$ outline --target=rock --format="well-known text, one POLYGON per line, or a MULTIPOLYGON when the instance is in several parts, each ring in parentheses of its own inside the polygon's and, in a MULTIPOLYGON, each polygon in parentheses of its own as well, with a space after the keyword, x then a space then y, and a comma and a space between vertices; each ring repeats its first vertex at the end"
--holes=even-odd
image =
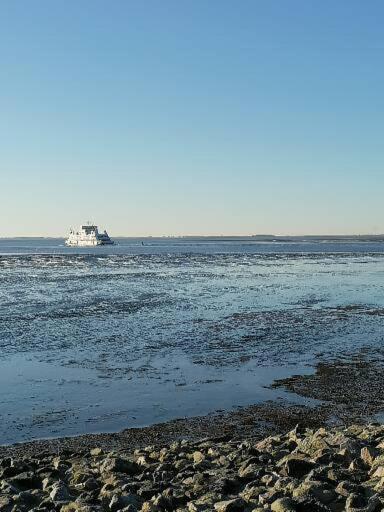
POLYGON ((267 489, 263 486, 256 485, 258 484, 254 482, 251 483, 246 485, 242 492, 241 491, 240 496, 246 501, 257 501, 260 495, 265 493, 267 489))
POLYGON ((12 467, 12 458, 10 457, 7 457, 0 459, 0 468, 12 467))
POLYGON ((91 477, 86 480, 85 481, 78 484, 76 484, 76 489, 81 490, 90 491, 95 490, 100 488, 100 483, 93 477, 91 477))
POLYGON ((49 495, 51 499, 54 503, 64 503, 69 502, 73 499, 72 498, 71 494, 67 486, 64 482, 60 481, 52 485, 52 489, 49 495))
POLYGON ((316 464, 330 464, 333 460, 333 456, 334 458, 332 451, 329 449, 322 449, 317 452, 312 458, 313 462, 316 464))
POLYGON ((372 476, 374 478, 380 478, 384 477, 384 466, 378 466, 375 470, 372 476))
POLYGON ((239 479, 235 478, 219 477, 219 478, 214 480, 214 481, 210 486, 210 488, 214 491, 225 494, 230 494, 234 493, 239 489, 240 483, 239 479))
POLYGON ((89 469, 83 466, 80 466, 76 465, 72 467, 70 479, 70 484, 72 485, 76 485, 84 483, 88 480, 92 478, 93 478, 93 474, 89 471, 89 469))
POLYGON ((288 476, 295 478, 301 478, 308 474, 316 465, 312 462, 306 459, 294 457, 289 457, 285 462, 283 467, 281 471, 282 474, 288 476))
POLYGON ((299 498, 300 497, 305 497, 312 496, 321 503, 328 504, 333 501, 336 500, 337 496, 336 492, 330 486, 323 482, 311 481, 307 481, 300 484, 300 486, 293 491, 293 497, 299 498))
POLYGON ((361 449, 360 456, 364 463, 369 466, 372 466, 373 463, 378 454, 378 450, 371 446, 366 446, 361 449))
POLYGON ((194 463, 199 463, 205 460, 205 455, 200 451, 195 451, 192 456, 193 458, 194 463))
POLYGON ((255 447, 257 451, 262 452, 266 452, 271 453, 274 448, 275 447, 281 444, 281 437, 277 436, 269 436, 263 440, 258 442, 255 447))
POLYGON ((374 512, 380 503, 377 497, 372 498, 374 499, 366 500, 362 495, 352 494, 347 497, 346 503, 346 509, 345 507, 346 512, 374 512))
POLYGON ((384 454, 381 454, 374 458, 374 459, 371 465, 372 466, 370 471, 373 472, 380 466, 384 466, 384 454))
POLYGON ((28 473, 32 471, 33 469, 30 464, 29 464, 22 460, 13 460, 12 458, 10 466, 7 464, 4 468, 1 474, 2 478, 7 478, 15 476, 20 474, 21 473, 28 473))
POLYGON ((295 503, 292 499, 288 497, 283 497, 285 498, 280 498, 274 501, 271 505, 271 511, 276 512, 295 512, 297 509, 295 503))
POLYGON ((141 505, 141 501, 138 496, 131 494, 125 495, 114 495, 111 500, 109 504, 109 508, 112 512, 116 512, 120 510, 129 506, 133 507, 137 510, 141 505))
POLYGON ((103 462, 100 467, 101 472, 110 473, 118 472, 119 473, 124 473, 130 475, 134 475, 140 472, 139 466, 134 462, 130 460, 117 457, 107 457, 103 462))
POLYGON ((275 501, 283 497, 283 492, 273 489, 269 489, 264 493, 259 495, 258 500, 258 501, 260 505, 264 505, 266 506, 271 504, 275 501))
POLYGON ((90 455, 93 457, 98 457, 104 454, 104 452, 100 447, 96 447, 90 450, 90 455))
POLYGON ((360 490, 361 494, 363 489, 354 483, 349 481, 341 481, 337 486, 335 490, 336 492, 342 496, 346 497, 353 493, 357 494, 360 490))
POLYGON ((196 502, 191 501, 187 503, 187 511, 190 512, 199 512, 207 509, 206 508, 205 506, 200 506, 195 503, 196 502))
POLYGON ((9 483, 14 486, 21 490, 25 490, 36 489, 42 488, 42 482, 39 477, 32 472, 24 472, 16 475, 8 480, 9 483))
POLYGON ((150 465, 151 463, 151 461, 144 455, 140 455, 136 460, 136 462, 139 466, 146 467, 150 465))
POLYGON ((359 457, 361 452, 361 443, 356 440, 347 438, 345 440, 341 442, 340 446, 340 450, 339 452, 341 455, 345 460, 349 459, 352 460, 359 457))
POLYGON ((107 453, 98 448, 79 454, 63 450, 59 457, 47 455, 37 459, 20 458, 0 460, 0 510, 7 512, 162 512, 268 512, 373 512, 383 509, 384 497, 384 427, 371 425, 345 429, 320 429, 315 432, 298 428, 285 435, 273 436, 256 443, 252 440, 237 441, 207 440, 195 443, 178 442, 166 447, 149 447, 136 450, 131 456, 122 451, 107 453))
POLYGON ((240 498, 236 498, 231 500, 218 502, 214 504, 214 509, 218 512, 238 512, 236 511, 242 512, 244 509, 245 505, 244 501, 240 498))
POLYGON ((154 461, 158 461, 160 457, 160 452, 159 452, 155 450, 149 452, 149 458, 153 460, 154 461))
POLYGON ((82 504, 77 502, 71 502, 67 504, 66 504, 61 507, 60 512, 94 512, 94 508, 90 507, 92 506, 82 504))
POLYGON ((330 481, 335 482, 335 486, 339 482, 346 480, 351 480, 351 472, 347 470, 343 469, 341 469, 333 465, 326 473, 326 480, 330 481))
POLYGON ((308 436, 302 439, 298 439, 298 448, 301 452, 306 454, 312 457, 316 456, 321 451, 329 449, 329 445, 327 441, 324 437, 319 435, 320 436, 308 436))
POLYGON ((3 512, 11 512, 13 507, 14 502, 12 498, 9 496, 0 496, 0 510, 3 512))
POLYGON ((169 497, 162 495, 164 494, 160 494, 153 499, 153 504, 156 508, 156 510, 171 510, 173 509, 172 505, 172 501, 169 497))
POLYGON ((144 482, 144 484, 138 489, 137 493, 142 499, 147 500, 151 499, 152 497, 157 495, 160 491, 160 486, 156 485, 151 482, 144 482))
POLYGON ((27 506, 27 508, 32 508, 33 506, 37 506, 44 497, 45 496, 37 495, 30 491, 22 491, 22 492, 15 496, 14 497, 14 502, 22 506, 23 505, 27 506))
POLYGON ((52 461, 52 464, 55 470, 59 471, 64 472, 70 467, 70 465, 66 460, 59 456, 58 457, 54 457, 52 461))
POLYGON ((157 510, 155 506, 154 506, 152 502, 146 501, 148 502, 144 502, 141 509, 141 512, 157 512, 157 510))
POLYGON ((305 480, 308 481, 328 481, 329 479, 329 467, 328 465, 326 466, 318 466, 314 468, 305 476, 305 480))
MULTIPOLYGON (((298 500, 297 505, 297 511, 300 512, 328 512, 332 511, 331 505, 329 506, 322 504, 312 497, 307 497, 309 498, 305 498, 298 500)), ((345 512, 343 508, 342 510, 338 510, 337 512, 345 512)))
POLYGON ((206 509, 213 510, 214 508, 214 504, 222 500, 222 495, 219 494, 214 492, 208 492, 210 493, 204 494, 198 498, 193 502, 195 508, 200 509, 202 508, 206 510, 206 509))
POLYGON ((179 441, 175 441, 171 443, 169 448, 171 452, 176 453, 180 452, 181 448, 181 442, 179 441))
POLYGON ((243 468, 240 468, 238 472, 238 476, 243 480, 248 481, 254 480, 255 478, 259 478, 264 474, 265 470, 259 466, 261 465, 251 464, 243 468))
POLYGON ((298 486, 298 481, 299 480, 288 477, 281 477, 276 480, 274 487, 275 491, 276 490, 284 491, 287 495, 288 492, 292 493, 294 489, 298 486))

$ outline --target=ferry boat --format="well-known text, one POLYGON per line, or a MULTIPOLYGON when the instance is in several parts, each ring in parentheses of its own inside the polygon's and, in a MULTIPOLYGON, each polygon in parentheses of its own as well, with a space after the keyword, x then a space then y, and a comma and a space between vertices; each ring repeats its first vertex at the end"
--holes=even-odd
POLYGON ((76 231, 71 228, 69 236, 65 242, 65 245, 69 246, 84 247, 90 247, 104 245, 114 245, 115 242, 111 239, 106 231, 99 233, 97 225, 87 224, 82 226, 76 231))

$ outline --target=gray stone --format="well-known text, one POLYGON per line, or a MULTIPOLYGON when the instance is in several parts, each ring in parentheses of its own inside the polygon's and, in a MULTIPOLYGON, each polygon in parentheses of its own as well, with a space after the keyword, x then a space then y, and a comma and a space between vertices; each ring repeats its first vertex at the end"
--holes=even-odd
POLYGON ((24 472, 16 475, 15 477, 9 478, 8 482, 16 487, 21 490, 25 490, 36 489, 42 488, 42 482, 39 477, 32 472, 24 472))
POLYGON ((346 503, 346 509, 345 507, 346 512, 374 512, 377 508, 380 503, 377 497, 373 497, 373 499, 367 500, 364 496, 356 494, 352 494, 347 497, 346 503))
POLYGON ((260 468, 260 465, 252 464, 251 464, 243 468, 240 468, 238 472, 238 476, 243 480, 248 481, 254 480, 256 478, 261 477, 261 475, 264 471, 260 468))
POLYGON ((66 484, 62 481, 59 481, 53 485, 51 490, 50 495, 51 500, 55 503, 65 503, 71 501, 72 497, 70 492, 66 484))
POLYGON ((116 512, 126 507, 131 506, 137 509, 141 506, 141 501, 138 496, 131 494, 124 495, 114 495, 111 500, 109 504, 109 508, 112 512, 116 512))
POLYGON ((360 456, 364 463, 369 466, 372 466, 373 463, 378 454, 379 453, 377 449, 371 446, 366 446, 361 449, 360 456))
POLYGON ((214 504, 214 507, 217 512, 242 512, 244 508, 245 504, 244 502, 245 501, 240 498, 235 498, 235 499, 224 501, 218 502, 214 504))
POLYGON ((107 457, 103 462, 100 467, 101 472, 112 473, 116 472, 120 473, 124 473, 130 475, 134 475, 140 472, 140 467, 134 462, 130 460, 119 457, 107 457))
POLYGON ((336 500, 337 496, 336 492, 328 485, 322 482, 312 481, 307 481, 300 484, 300 486, 293 491, 293 497, 302 497, 313 496, 315 499, 324 504, 328 504, 333 501, 336 500))
POLYGON ((293 512, 297 511, 295 503, 291 498, 287 497, 283 497, 274 501, 271 505, 271 511, 276 512, 293 512))
POLYGON ((281 472, 284 475, 296 478, 301 478, 308 474, 315 467, 314 463, 306 459, 294 457, 289 457, 285 462, 281 472))

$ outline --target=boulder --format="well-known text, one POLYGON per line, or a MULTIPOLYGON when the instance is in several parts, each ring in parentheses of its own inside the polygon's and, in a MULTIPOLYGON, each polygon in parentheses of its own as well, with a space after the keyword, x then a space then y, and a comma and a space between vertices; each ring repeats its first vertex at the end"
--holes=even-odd
POLYGON ((347 499, 345 508, 346 512, 374 512, 378 507, 380 503, 379 499, 375 496, 368 501, 363 495, 354 494, 350 494, 347 499))
POLYGON ((192 456, 194 463, 199 463, 205 460, 205 455, 200 451, 195 451, 192 455, 192 456))
POLYGON ((140 499, 137 495, 129 494, 123 495, 119 495, 115 494, 112 498, 109 504, 109 510, 112 512, 116 512, 126 507, 131 506, 135 508, 135 510, 140 509, 142 501, 140 499))
POLYGON ((295 502, 290 498, 288 497, 284 497, 276 500, 271 504, 271 511, 276 512, 294 512, 297 510, 295 502))
POLYGON ((140 472, 140 468, 138 464, 133 461, 119 457, 107 457, 102 463, 100 467, 100 471, 104 473, 122 473, 130 475, 134 475, 140 472))
POLYGON ((218 512, 242 512, 244 509, 245 505, 244 501, 240 498, 235 498, 235 499, 224 501, 218 502, 214 504, 214 509, 218 512))
POLYGON ((311 496, 321 503, 326 505, 337 499, 337 494, 334 489, 330 486, 323 482, 313 481, 307 481, 300 484, 293 492, 293 497, 306 497, 311 496))
POLYGON ((366 446, 361 449, 360 456, 364 463, 369 466, 372 466, 374 460, 378 455, 378 450, 375 448, 371 446, 366 446))
POLYGON ((316 467, 314 463, 307 459, 295 457, 292 456, 287 458, 282 468, 281 473, 283 475, 295 478, 301 478, 308 474, 312 469, 316 467))
POLYGON ((54 503, 66 503, 71 501, 72 497, 70 492, 66 484, 62 481, 57 481, 52 487, 52 489, 49 495, 51 499, 54 503))
POLYGON ((99 447, 96 447, 90 450, 90 455, 93 457, 98 457, 104 454, 104 453, 103 449, 99 447))

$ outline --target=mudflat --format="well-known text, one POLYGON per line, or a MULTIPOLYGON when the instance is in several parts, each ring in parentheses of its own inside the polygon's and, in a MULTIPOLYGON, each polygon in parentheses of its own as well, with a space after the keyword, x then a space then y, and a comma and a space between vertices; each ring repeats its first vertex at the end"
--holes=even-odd
POLYGON ((247 438, 260 439, 265 436, 278 434, 293 428, 298 424, 304 427, 315 429, 324 426, 339 426, 378 421, 384 408, 384 366, 379 354, 362 353, 350 359, 319 362, 314 373, 309 375, 296 375, 289 378, 275 381, 272 387, 281 387, 296 395, 308 398, 308 405, 300 404, 284 400, 270 401, 260 404, 237 408, 231 411, 221 411, 203 416, 178 419, 141 428, 131 428, 115 433, 92 434, 35 441, 0 447, 0 456, 36 456, 43 452, 47 454, 57 454, 67 450, 82 453, 97 446, 105 450, 123 450, 140 448, 147 445, 162 445, 183 439, 193 442, 223 435, 232 440, 247 438))

